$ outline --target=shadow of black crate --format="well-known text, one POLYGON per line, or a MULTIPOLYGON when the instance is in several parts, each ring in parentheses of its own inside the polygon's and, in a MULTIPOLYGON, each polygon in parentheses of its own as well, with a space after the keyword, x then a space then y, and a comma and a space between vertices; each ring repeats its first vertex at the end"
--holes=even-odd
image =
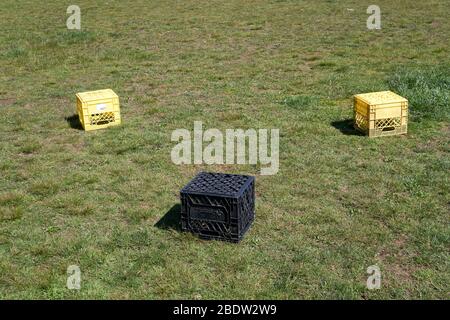
POLYGON ((155 224, 155 228, 156 227, 163 230, 175 230, 180 232, 182 231, 181 226, 181 204, 177 204, 173 206, 165 213, 165 215, 155 224))

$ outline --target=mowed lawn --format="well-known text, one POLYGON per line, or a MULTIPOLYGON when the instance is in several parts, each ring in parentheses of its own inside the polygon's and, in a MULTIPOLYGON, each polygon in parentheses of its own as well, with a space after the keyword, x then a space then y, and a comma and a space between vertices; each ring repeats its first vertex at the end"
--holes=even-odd
POLYGON ((60 1, 2 0, 0 12, 0 299, 94 299, 248 299, 405 299, 448 299, 450 290, 450 199, 449 194, 450 110, 449 7, 447 1, 377 1, 382 13, 382 30, 367 30, 367 8, 373 1, 192 0, 138 1, 60 1), (256 220, 241 244, 201 240, 178 229, 179 190, 200 170, 256 175, 256 220), (175 165, 170 159, 172 131, 179 128, 193 130, 194 121, 202 121, 205 129, 280 129, 280 169, 277 175, 260 176, 260 165, 175 165), (410 100, 409 135, 371 139, 357 134, 351 127, 353 94, 392 89, 410 100), (86 133, 79 129, 75 115, 75 92, 111 88, 120 96, 123 126, 86 133), (81 32, 66 29, 67 8, 72 3, 81 7, 81 32), (78 265, 81 270, 81 291, 66 289, 68 265, 78 265), (382 277, 380 290, 366 289, 367 267, 379 265, 382 277))

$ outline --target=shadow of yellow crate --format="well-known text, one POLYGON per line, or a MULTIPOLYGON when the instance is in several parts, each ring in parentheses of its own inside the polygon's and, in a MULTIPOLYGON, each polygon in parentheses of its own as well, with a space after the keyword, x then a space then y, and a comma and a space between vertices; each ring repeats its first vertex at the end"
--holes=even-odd
POLYGON ((119 98, 117 94, 111 89, 101 90, 78 93, 76 94, 77 100, 77 111, 82 127, 87 131, 99 129, 121 124, 121 120, 119 98))
POLYGON ((354 128, 364 133, 370 137, 375 137, 407 134, 408 116, 408 100, 390 91, 368 93, 354 95, 354 128))

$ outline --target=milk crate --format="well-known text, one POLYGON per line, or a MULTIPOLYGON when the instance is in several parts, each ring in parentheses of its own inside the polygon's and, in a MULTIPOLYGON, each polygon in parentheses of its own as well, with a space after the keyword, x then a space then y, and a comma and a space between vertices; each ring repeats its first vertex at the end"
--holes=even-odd
POLYGON ((189 231, 197 235, 203 239, 212 239, 223 240, 233 242, 240 242, 254 220, 255 214, 255 178, 251 176, 214 173, 201 172, 181 190, 181 225, 183 231, 189 231))
POLYGON ((119 98, 113 90, 109 89, 86 92, 76 94, 77 100, 77 110, 82 127, 87 131, 105 128, 111 126, 120 124, 121 122, 119 98))
POLYGON ((390 91, 384 91, 355 95, 354 98, 354 127, 370 137, 388 136, 392 135, 407 134, 408 113, 408 100, 390 91))

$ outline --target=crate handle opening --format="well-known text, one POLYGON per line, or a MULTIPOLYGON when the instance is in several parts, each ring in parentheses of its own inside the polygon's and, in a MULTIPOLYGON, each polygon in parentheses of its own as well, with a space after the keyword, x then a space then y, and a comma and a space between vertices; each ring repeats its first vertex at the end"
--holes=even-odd
POLYGON ((102 125, 110 123, 112 121, 106 120, 102 120, 95 123, 98 125, 102 125))

